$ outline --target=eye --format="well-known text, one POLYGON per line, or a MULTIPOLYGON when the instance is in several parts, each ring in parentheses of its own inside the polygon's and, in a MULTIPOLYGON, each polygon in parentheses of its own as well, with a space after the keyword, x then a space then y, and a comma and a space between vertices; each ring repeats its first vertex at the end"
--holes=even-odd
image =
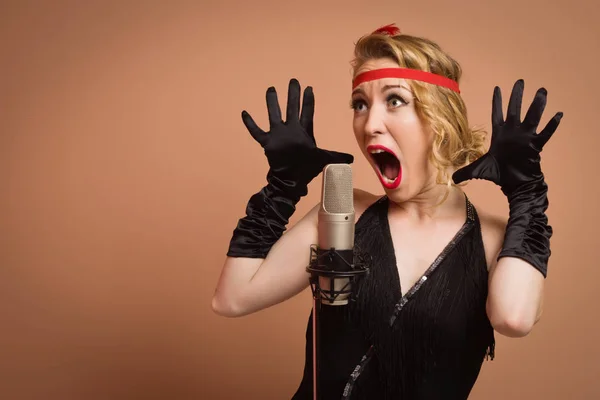
POLYGON ((359 99, 352 99, 350 103, 350 108, 354 110, 356 112, 364 111, 366 108, 366 104, 363 100, 359 99))
POLYGON ((407 103, 402 97, 396 94, 391 94, 386 99, 389 105, 393 108, 401 107, 402 105, 406 105, 407 103))

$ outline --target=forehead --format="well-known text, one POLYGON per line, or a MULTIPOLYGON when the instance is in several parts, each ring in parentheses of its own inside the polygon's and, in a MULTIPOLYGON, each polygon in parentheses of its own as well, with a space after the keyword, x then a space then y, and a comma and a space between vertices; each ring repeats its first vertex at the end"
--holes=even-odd
POLYGON ((355 72, 355 76, 356 76, 364 72, 385 68, 398 68, 399 64, 393 60, 388 58, 382 58, 380 59, 372 59, 368 60, 363 64, 355 72))
POLYGON ((387 77, 385 78, 380 78, 364 82, 358 85, 351 93, 359 93, 373 95, 377 94, 382 93, 386 90, 392 88, 398 88, 403 90, 409 93, 412 93, 412 89, 407 80, 400 78, 387 77))

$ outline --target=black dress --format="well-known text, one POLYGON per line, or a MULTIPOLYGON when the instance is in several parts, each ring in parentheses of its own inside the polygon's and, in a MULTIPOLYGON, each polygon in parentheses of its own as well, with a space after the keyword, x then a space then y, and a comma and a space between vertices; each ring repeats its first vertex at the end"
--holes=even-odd
MULTIPOLYGON (((388 218, 389 199, 384 196, 367 208, 356 223, 355 248, 370 257, 368 275, 361 279, 358 299, 345 306, 322 305, 319 312, 320 334, 320 400, 360 399, 379 400, 395 399, 416 400, 467 400, 485 358, 494 356, 494 332, 486 313, 488 274, 479 219, 473 205, 466 199, 467 217, 463 226, 414 286, 402 297, 388 218)), ((312 311, 307 326, 304 376, 292 400, 309 400, 313 399, 312 378, 312 311)))

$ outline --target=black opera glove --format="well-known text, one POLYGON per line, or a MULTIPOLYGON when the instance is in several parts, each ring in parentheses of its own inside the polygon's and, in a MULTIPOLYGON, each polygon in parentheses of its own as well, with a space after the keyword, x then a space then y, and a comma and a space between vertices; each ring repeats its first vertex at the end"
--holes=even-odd
POLYGON ((453 179, 456 184, 469 179, 482 179, 494 182, 501 187, 509 202, 510 214, 506 229, 503 246, 498 258, 509 256, 525 260, 547 277, 547 264, 551 253, 549 243, 553 232, 545 212, 548 206, 547 187, 540 165, 540 154, 544 146, 558 127, 563 114, 559 111, 538 135, 536 131, 546 105, 547 90, 543 88, 539 89, 523 121, 520 120, 524 82, 522 79, 515 82, 509 102, 506 121, 503 116, 501 90, 495 86, 492 109, 492 136, 490 148, 486 154, 474 162, 460 169, 453 174, 453 179))
POLYGON ((285 123, 282 119, 276 91, 273 87, 267 88, 266 97, 270 129, 267 133, 261 130, 246 111, 242 111, 242 120, 252 136, 263 148, 270 168, 267 174, 267 185, 251 197, 246 208, 246 216, 240 219, 231 239, 227 255, 231 257, 265 258, 273 245, 282 236, 299 200, 308 193, 308 184, 319 175, 327 164, 340 163, 353 163, 353 155, 321 149, 317 146, 313 132, 314 94, 310 86, 305 89, 302 101, 302 110, 299 116, 301 90, 299 82, 292 78, 289 83, 286 116, 285 123))

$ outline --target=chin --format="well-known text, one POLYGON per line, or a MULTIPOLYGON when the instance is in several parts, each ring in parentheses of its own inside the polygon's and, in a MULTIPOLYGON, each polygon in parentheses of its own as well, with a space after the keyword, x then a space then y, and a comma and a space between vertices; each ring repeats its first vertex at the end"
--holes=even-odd
POLYGON ((401 186, 395 189, 390 189, 383 187, 386 195, 392 203, 402 203, 407 201, 411 199, 411 194, 407 190, 407 186, 401 186))

